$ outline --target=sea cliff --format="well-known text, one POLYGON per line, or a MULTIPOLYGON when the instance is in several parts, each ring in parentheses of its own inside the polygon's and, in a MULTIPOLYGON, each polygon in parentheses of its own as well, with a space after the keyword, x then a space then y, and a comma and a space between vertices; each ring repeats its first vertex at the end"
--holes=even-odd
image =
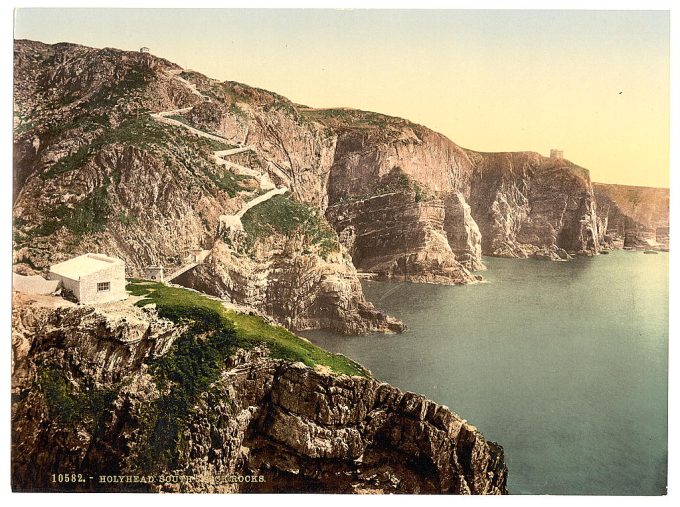
POLYGON ((444 407, 413 393, 407 393, 375 379, 357 365, 335 356, 312 367, 301 362, 274 357, 265 338, 276 330, 263 324, 259 331, 262 344, 228 350, 216 369, 196 372, 211 379, 203 384, 191 378, 192 391, 187 389, 187 379, 163 375, 182 367, 182 349, 191 346, 192 356, 211 357, 213 339, 221 333, 222 342, 232 335, 218 327, 201 327, 201 340, 186 341, 192 324, 178 324, 160 316, 164 306, 139 308, 127 302, 97 308, 77 306, 53 296, 14 296, 12 348, 12 484, 15 491, 288 492, 504 494, 507 474, 501 446, 487 440, 471 425, 444 407), (81 473, 84 482, 55 483, 52 474, 81 473), (353 375, 336 373, 333 368, 349 368, 353 375), (192 401, 184 406, 178 393, 185 393, 192 401), (254 482, 245 482, 242 477, 257 478, 254 482))

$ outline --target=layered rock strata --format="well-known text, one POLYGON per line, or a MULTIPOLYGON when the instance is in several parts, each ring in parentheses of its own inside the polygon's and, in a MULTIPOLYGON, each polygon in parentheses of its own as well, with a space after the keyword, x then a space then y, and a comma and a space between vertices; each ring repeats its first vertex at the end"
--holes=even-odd
POLYGON ((328 110, 307 113, 339 133, 336 152, 328 183, 329 202, 331 206, 348 201, 364 200, 394 190, 396 174, 406 179, 402 184, 416 189, 419 196, 441 198, 447 203, 444 220, 447 240, 459 264, 471 270, 481 269, 481 254, 512 257, 531 257, 565 260, 572 254, 591 255, 599 250, 599 236, 596 207, 588 171, 566 160, 549 158, 530 152, 506 153, 481 153, 461 148, 454 143, 422 126, 401 119, 354 110, 328 110))
POLYGON ((136 459, 145 429, 147 409, 162 393, 143 361, 164 355, 182 329, 157 318, 154 311, 120 307, 100 310, 54 303, 54 298, 15 297, 13 317, 12 484, 15 491, 119 491, 412 493, 505 494, 507 472, 501 447, 485 440, 475 428, 443 406, 369 378, 341 376, 311 369, 301 364, 272 359, 264 348, 236 351, 215 383, 201 395, 183 429, 179 454, 172 469, 159 471, 152 482, 100 480, 99 477, 148 476, 136 459), (94 419, 84 420, 66 415, 55 416, 54 398, 69 392, 88 393, 107 391, 113 394, 92 408, 94 419), (55 393, 43 383, 45 371, 58 371, 69 384, 55 393), (82 472, 85 482, 54 483, 51 474, 82 472), (232 481, 230 477, 257 477, 256 482, 232 481))
POLYGON ((520 258, 535 256, 557 259, 568 259, 568 254, 591 255, 599 251, 596 207, 588 171, 562 159, 551 159, 529 152, 485 154, 469 152, 475 169, 470 192, 471 209, 482 235, 482 249, 486 254, 520 258))
POLYGON ((458 261, 471 272, 486 269, 482 262, 481 233, 477 224, 471 214, 471 208, 461 192, 455 192, 445 196, 444 200, 445 214, 443 227, 447 235, 448 242, 458 261))
MULTIPOLYGON (((417 202, 414 193, 396 192, 329 206, 326 215, 350 254, 355 265, 359 270, 376 274, 381 279, 461 284, 471 282, 476 279, 457 259, 449 244, 444 228, 445 216, 445 205, 440 199, 433 199, 426 202, 417 202)), ((467 254, 464 261, 469 262, 471 257, 467 254)))

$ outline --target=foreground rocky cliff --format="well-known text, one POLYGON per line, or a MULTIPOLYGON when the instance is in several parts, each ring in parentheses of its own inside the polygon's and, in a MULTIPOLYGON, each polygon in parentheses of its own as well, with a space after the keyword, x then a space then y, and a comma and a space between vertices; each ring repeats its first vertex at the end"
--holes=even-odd
MULTIPOLYGON (((447 408, 368 377, 339 375, 320 365, 315 369, 298 362, 277 358, 266 344, 247 349, 224 347, 234 334, 215 321, 214 327, 203 325, 213 314, 204 312, 192 325, 183 309, 183 326, 159 316, 155 309, 140 309, 126 302, 94 308, 76 306, 50 296, 14 296, 12 348, 12 484, 15 491, 125 491, 415 493, 504 494, 507 472, 501 447, 484 439, 478 431, 447 408), (205 358, 191 380, 173 373, 197 355, 205 358), (76 474, 76 482, 63 482, 63 474, 76 474)), ((158 309, 173 318, 169 308, 159 304, 158 309)), ((344 362, 349 367, 361 374, 361 367, 344 362)), ((276 329, 264 326, 262 337, 276 329)))

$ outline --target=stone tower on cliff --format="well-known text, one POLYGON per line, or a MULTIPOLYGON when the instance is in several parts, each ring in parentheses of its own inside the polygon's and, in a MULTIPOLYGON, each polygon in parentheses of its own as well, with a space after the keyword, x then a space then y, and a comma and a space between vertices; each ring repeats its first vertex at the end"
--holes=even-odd
POLYGON ((561 150, 555 149, 551 149, 550 152, 550 158, 555 159, 563 159, 563 151, 561 150))

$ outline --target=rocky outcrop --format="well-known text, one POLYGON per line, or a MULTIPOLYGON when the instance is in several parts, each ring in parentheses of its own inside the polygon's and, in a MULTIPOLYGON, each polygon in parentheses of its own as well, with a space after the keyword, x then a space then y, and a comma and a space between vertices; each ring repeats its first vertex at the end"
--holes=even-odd
MULTIPOLYGON (((265 477, 266 483, 247 485, 243 490, 256 492, 389 493, 501 494, 505 492, 506 471, 500 447, 483 439, 477 430, 444 407, 412 393, 405 393, 384 383, 357 377, 338 377, 314 371, 299 364, 275 362, 265 357, 243 357, 242 363, 224 375, 211 392, 202 399, 186 436, 192 448, 193 472, 206 476, 219 476, 228 473, 233 463, 243 460, 248 474, 265 477), (237 442, 224 448, 219 460, 210 460, 214 452, 210 442, 226 437, 237 442), (233 400, 233 405, 226 410, 214 411, 220 400, 227 397, 233 400), (249 449, 246 456, 231 451, 241 445, 249 449), (215 421, 209 428, 203 421, 211 417, 215 421)), ((206 486, 209 491, 221 491, 220 486, 206 486)))
POLYGON ((444 203, 439 199, 417 202, 415 194, 406 192, 396 192, 329 206, 326 215, 350 253, 354 263, 360 271, 374 273, 381 279, 460 284, 471 282, 475 280, 468 270, 458 262, 450 246, 444 229, 445 211, 444 203))
POLYGON ((653 248, 667 250, 669 246, 669 204, 670 194, 669 189, 597 183, 593 184, 598 210, 598 214, 604 221, 601 229, 604 242, 611 247, 653 248))
POLYGON ((57 304, 48 296, 30 299, 17 295, 13 314, 12 487, 17 491, 335 492, 354 493, 385 492, 412 493, 505 494, 507 471, 501 447, 485 440, 475 428, 443 406, 369 378, 338 376, 287 361, 272 359, 265 348, 236 351, 216 380, 199 397, 181 431, 181 446, 170 470, 140 470, 139 453, 156 443, 143 437, 148 431, 149 406, 165 391, 145 364, 151 358, 162 357, 182 330, 157 317, 153 311, 119 306, 111 310, 57 304), (52 473, 82 473, 82 482, 52 482, 52 473))
POLYGON ((326 125, 339 134, 328 184, 329 205, 327 216, 347 246, 358 269, 376 274, 378 278, 454 284, 473 282, 475 278, 468 271, 482 268, 474 222, 469 213, 465 216, 465 197, 460 193, 458 206, 449 200, 450 208, 442 205, 441 198, 451 192, 466 189, 471 173, 471 166, 464 151, 442 135, 402 119, 361 111, 343 109, 339 110, 302 110, 308 117, 326 125), (455 236, 453 245, 445 232, 449 231, 455 236))
MULTIPOLYGON (((136 389, 140 398, 146 396, 144 388, 139 386, 139 379, 146 368, 143 361, 166 354, 181 330, 169 322, 158 318, 152 310, 143 310, 125 303, 116 303, 98 307, 79 306, 53 296, 27 296, 14 293, 12 314, 12 486, 14 490, 30 490, 59 491, 59 486, 51 482, 51 474, 85 470, 90 467, 92 472, 104 470, 108 463, 91 463, 91 444, 98 439, 108 448, 116 443, 105 435, 94 435, 105 426, 97 420, 113 400, 114 387, 127 383, 127 389, 136 389), (76 386, 83 395, 75 400, 65 395, 69 386, 76 386), (55 376, 64 382, 54 382, 55 376)), ((115 434, 123 429, 112 424, 106 430, 115 434)))
POLYGON ((596 208, 588 171, 562 159, 551 159, 529 152, 489 154, 470 152, 470 157, 475 167, 470 192, 471 209, 482 235, 482 248, 485 254, 521 258, 533 256, 567 260, 568 254, 591 255, 599 251, 596 208))
POLYGON ((441 134, 407 120, 370 112, 347 109, 328 110, 303 110, 303 114, 331 128, 339 136, 328 185, 329 203, 334 203, 345 198, 374 195, 379 188, 385 185, 384 178, 396 170, 406 175, 422 187, 434 193, 457 191, 467 192, 473 168, 466 151, 441 134))
POLYGON ((49 296, 32 296, 15 293, 12 314, 13 394, 19 394, 22 386, 26 387, 36 380, 32 375, 30 362, 41 362, 48 360, 59 362, 74 361, 79 371, 96 382, 116 383, 124 377, 138 371, 146 358, 160 356, 167 352, 177 335, 177 330, 172 323, 157 318, 153 310, 138 308, 127 303, 111 303, 97 307, 77 305, 59 297, 49 296))
POLYGON ((461 192, 449 194, 444 198, 445 215, 444 228, 447 234, 448 242, 458 261, 470 271, 477 271, 486 269, 482 262, 481 235, 478 225, 472 217, 471 209, 461 192))
POLYGON ((175 282, 247 307, 255 308, 272 317, 283 326, 293 330, 316 329, 330 329, 349 334, 360 334, 377 331, 382 332, 400 332, 405 328, 401 322, 376 310, 372 304, 364 299, 362 289, 355 270, 349 257, 340 252, 333 253, 324 257, 304 250, 311 247, 301 238, 287 238, 275 234, 263 239, 257 250, 261 255, 242 255, 224 242, 218 241, 212 250, 210 261, 181 276, 175 282))

